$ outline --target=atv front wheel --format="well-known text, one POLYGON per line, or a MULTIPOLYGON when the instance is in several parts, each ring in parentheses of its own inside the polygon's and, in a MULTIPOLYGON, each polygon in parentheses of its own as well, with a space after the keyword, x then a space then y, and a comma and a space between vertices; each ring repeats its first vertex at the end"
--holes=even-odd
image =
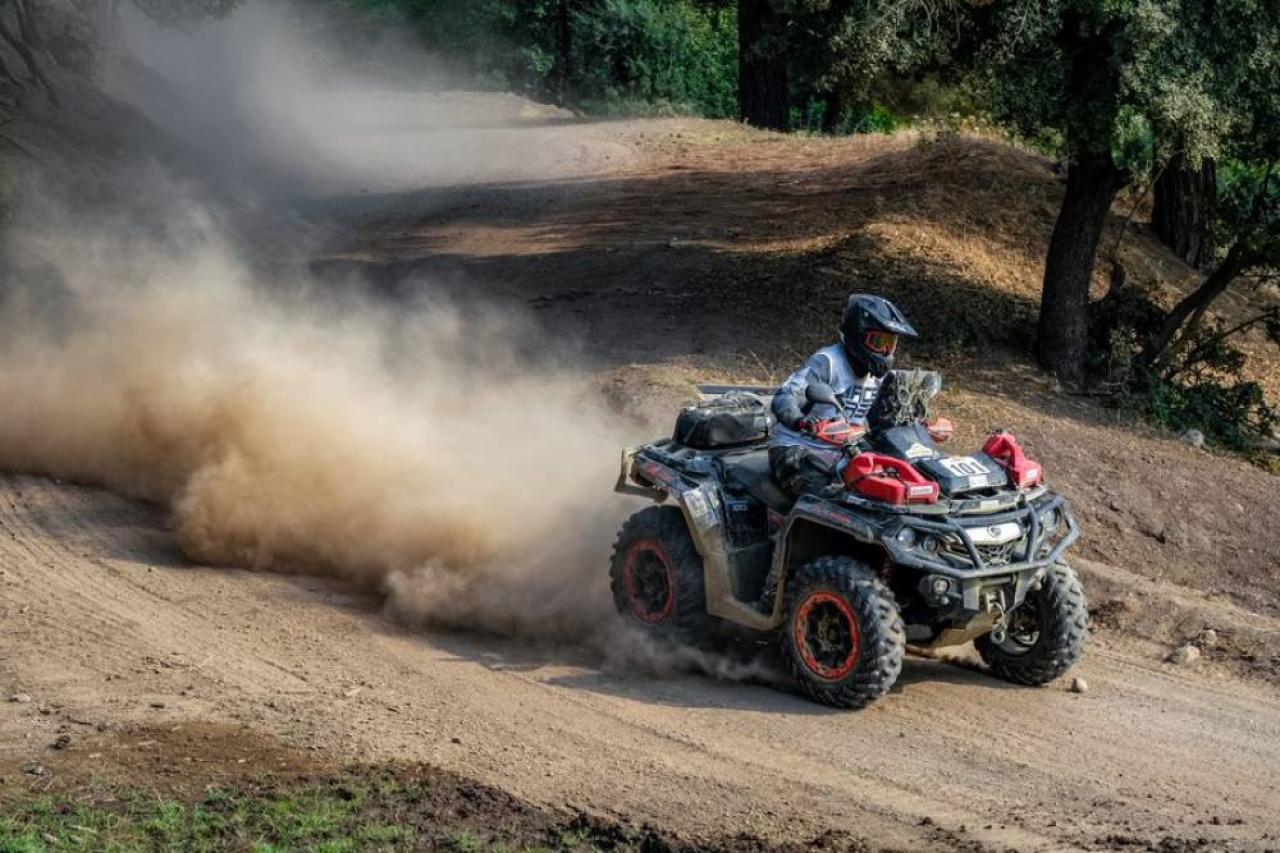
POLYGON ((1089 618, 1085 596, 1076 573, 1067 564, 1055 564, 1049 568, 1038 588, 1030 591, 1021 605, 1010 612, 1004 638, 998 643, 989 633, 975 640, 975 647, 994 675, 1004 680, 1030 686, 1044 685, 1064 674, 1081 659, 1089 633, 1089 618))
POLYGON ((653 506, 635 513, 623 526, 615 543, 610 572, 612 593, 617 610, 630 621, 654 635, 683 642, 695 642, 706 632, 709 621, 706 611, 703 564, 689 533, 684 516, 678 508, 653 506))
POLYGON ((905 632, 893 594, 866 564, 848 557, 824 557, 804 565, 786 584, 787 618, 781 632, 782 652, 790 672, 803 693, 818 702, 842 708, 859 709, 886 694, 900 675, 906 644, 905 632))

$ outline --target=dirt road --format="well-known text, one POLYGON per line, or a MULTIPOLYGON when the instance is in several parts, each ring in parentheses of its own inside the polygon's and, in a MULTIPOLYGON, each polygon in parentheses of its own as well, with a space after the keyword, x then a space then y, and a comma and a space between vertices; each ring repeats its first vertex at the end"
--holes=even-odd
POLYGON ((41 755, 65 721, 163 724, 194 719, 243 723, 313 749, 357 759, 419 758, 499 785, 531 800, 654 822, 697 834, 749 831, 771 839, 810 837, 832 827, 908 849, 1267 849, 1280 833, 1280 695, 1269 686, 1152 662, 1149 650, 1104 631, 1080 670, 1090 692, 1015 689, 961 666, 911 658, 896 692, 865 714, 835 713, 775 689, 690 675, 661 678, 604 671, 582 652, 455 635, 432 636, 400 630, 379 615, 379 600, 317 580, 190 566, 174 552, 158 511, 95 490, 7 476, 0 483, 0 618, 5 630, 0 685, 31 694, 32 704, 0 704, 0 773, 41 755))
MULTIPOLYGON (((165 531, 166 511, 92 489, 28 477, 0 476, 0 699, 22 691, 32 702, 0 702, 0 777, 40 758, 58 733, 84 731, 207 722, 243 725, 331 760, 425 760, 537 802, 654 823, 694 837, 753 835, 778 841, 814 838, 833 828, 896 849, 1041 850, 1264 850, 1280 847, 1280 687, 1261 678, 1243 679, 1214 660, 1183 668, 1162 662, 1166 649, 1104 627, 1079 670, 1089 691, 1017 689, 988 677, 971 663, 908 659, 897 690, 865 713, 834 713, 768 684, 684 672, 661 676, 605 664, 598 650, 404 629, 383 615, 381 596, 325 580, 192 565, 165 531)), ((913 141, 799 143, 814 171, 798 177, 780 166, 783 151, 771 136, 743 140, 732 126, 656 122, 584 127, 550 121, 537 138, 564 147, 557 181, 519 183, 519 169, 485 185, 418 189, 357 171, 361 184, 323 188, 348 194, 306 207, 338 235, 316 269, 360 272, 392 296, 424 284, 521 304, 581 351, 608 398, 633 414, 663 417, 690 378, 770 378, 828 332, 830 295, 847 292, 867 270, 842 267, 838 248, 878 263, 890 249, 866 250, 865 237, 924 239, 886 199, 917 180, 896 165, 913 141), (690 176, 680 163, 716 161, 724 136, 759 173, 746 185, 721 168, 690 176), (863 209, 884 212, 878 231, 828 233, 863 209), (667 165, 653 166, 634 143, 647 134, 662 135, 667 165), (850 173, 848 160, 880 165, 850 173)), ((1277 637, 1273 541, 1224 544, 1239 521, 1192 487, 1212 477, 1264 531, 1274 522, 1274 478, 1233 459, 1218 459, 1102 420, 1098 412, 1043 392, 1044 378, 992 377, 961 371, 953 402, 966 430, 983 430, 992 417, 1028 433, 1097 535, 1092 551, 1132 570, 1085 562, 1086 585, 1134 602, 1125 620, 1139 620, 1147 603, 1177 601, 1260 635, 1277 637)), ((1000 320, 1014 328, 1032 303, 1017 290, 1034 276, 1035 253, 993 225, 980 238, 939 225, 926 247, 937 266, 908 268, 955 284, 955 298, 922 318, 931 332, 1000 320), (982 264, 1010 257, 1005 290, 983 296, 939 268, 982 264)), ((498 129, 488 143, 507 151, 519 140, 498 129)), ((1019 154, 1016 165, 1029 174, 1042 167, 1019 154)), ((259 760, 246 746, 246 773, 259 760)))

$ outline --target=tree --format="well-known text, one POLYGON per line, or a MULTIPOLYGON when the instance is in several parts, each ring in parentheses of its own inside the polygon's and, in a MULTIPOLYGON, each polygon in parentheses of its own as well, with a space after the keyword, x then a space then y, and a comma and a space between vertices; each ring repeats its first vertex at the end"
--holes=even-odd
POLYGON ((835 133, 847 112, 866 114, 876 108, 878 100, 892 90, 899 94, 926 75, 946 75, 958 66, 952 62, 952 53, 969 31, 966 0, 792 0, 803 5, 804 16, 797 18, 797 34, 793 39, 804 76, 815 83, 825 102, 822 130, 835 133))
MULTIPOLYGON (((1179 361, 1184 364, 1195 363, 1196 347, 1203 349, 1203 341, 1196 342, 1196 334, 1212 305, 1238 280, 1251 275, 1259 278, 1274 279, 1274 270, 1280 267, 1280 182, 1280 146, 1276 146, 1264 163, 1238 167, 1216 222, 1217 231, 1229 231, 1233 236, 1225 254, 1201 284, 1176 303, 1146 343, 1142 360, 1149 366, 1176 369, 1179 361)), ((1229 331, 1222 339, 1269 321, 1277 313, 1274 308, 1265 310, 1229 331)))
POLYGON ((691 109, 712 117, 732 117, 738 115, 737 80, 738 61, 736 15, 734 8, 716 4, 697 4, 680 0, 604 0, 593 11, 575 18, 577 86, 580 102, 587 107, 642 104, 691 109))
POLYGON ((1255 131, 1261 114, 1276 108, 1276 20, 1280 12, 1270 0, 1019 0, 977 10, 985 35, 988 81, 997 117, 1027 138, 1054 141, 1064 150, 1068 164, 1066 191, 1046 259, 1036 350, 1040 364, 1069 380, 1082 380, 1087 366, 1089 289, 1100 238, 1116 194, 1134 174, 1146 175, 1155 163, 1198 163, 1223 151, 1255 131))
MULTIPOLYGON (((1199 33, 1195 43, 1201 50, 1193 59, 1202 69, 1191 77, 1202 81, 1198 109, 1189 112, 1212 127, 1195 145, 1195 125, 1187 121, 1173 130, 1179 134, 1192 134, 1193 141, 1179 146, 1185 162, 1196 162, 1195 157, 1218 155, 1211 174, 1203 174, 1199 180, 1213 183, 1198 194, 1214 193, 1213 206, 1201 209, 1200 231, 1212 270, 1200 286, 1177 303, 1145 346, 1144 359, 1148 365, 1171 364, 1180 344, 1194 342, 1202 321, 1214 302, 1238 280, 1267 276, 1280 265, 1280 123, 1280 7, 1265 0, 1185 0, 1197 14, 1188 28, 1199 33)), ((1185 94, 1173 100, 1185 102, 1185 94)))
POLYGON ((994 7, 987 17, 988 78, 997 117, 1021 135, 1034 139, 1056 138, 1065 152, 1067 163, 1066 189, 1047 252, 1035 351, 1040 364, 1070 381, 1083 379, 1088 345, 1088 301, 1097 250, 1113 200, 1129 176, 1113 158, 1117 128, 1125 102, 1123 83, 1126 61, 1124 41, 1129 23, 1121 4, 1067 0, 1060 3, 1029 1, 994 7))
POLYGON ((786 131, 790 125, 790 99, 785 17, 776 10, 772 0, 738 0, 739 54, 739 94, 741 119, 756 127, 786 131))
POLYGON ((1207 270, 1214 263, 1215 253, 1210 231, 1217 192, 1215 160, 1211 157, 1203 157, 1198 168, 1188 163, 1184 157, 1180 156, 1159 171, 1154 183, 1153 208, 1153 227, 1158 237, 1189 265, 1199 270, 1207 270))
MULTIPOLYGON (((56 105, 59 101, 54 69, 86 78, 96 73, 99 56, 115 48, 114 37, 121 0, 77 0, 63 3, 45 2, 38 0, 0 0, 0 83, 23 89, 40 89, 56 105), (23 66, 20 76, 5 61, 8 52, 17 57, 23 66)), ((145 15, 164 26, 179 26, 226 15, 244 0, 132 0, 133 5, 145 15)))

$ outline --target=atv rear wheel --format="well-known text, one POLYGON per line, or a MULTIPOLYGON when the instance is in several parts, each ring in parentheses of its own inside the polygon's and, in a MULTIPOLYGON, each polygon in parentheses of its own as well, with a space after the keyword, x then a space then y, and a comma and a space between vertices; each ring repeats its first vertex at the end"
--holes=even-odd
POLYGON ((693 643, 706 632, 709 621, 706 611, 703 564, 689 533, 684 516, 678 508, 654 506, 637 512, 624 524, 615 543, 610 572, 612 593, 617 610, 632 623, 659 637, 693 643))
POLYGON ((1039 588, 1030 591, 1022 604, 1010 613, 1004 639, 997 643, 989 633, 975 640, 975 647, 994 675, 1006 681, 1033 686, 1044 685, 1064 674, 1081 659, 1088 637, 1090 624, 1085 596, 1076 573, 1067 564, 1056 564, 1047 571, 1039 588))
POLYGON ((848 557, 823 557, 805 565, 786 583, 787 619, 781 630, 782 654, 799 688, 813 700, 840 708, 860 709, 887 693, 900 674, 906 643, 905 632, 893 594, 866 564, 848 557))

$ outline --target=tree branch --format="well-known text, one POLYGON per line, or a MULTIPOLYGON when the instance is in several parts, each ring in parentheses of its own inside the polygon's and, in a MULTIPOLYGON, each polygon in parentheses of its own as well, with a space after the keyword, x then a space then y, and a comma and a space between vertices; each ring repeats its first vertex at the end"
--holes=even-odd
POLYGON ((1260 219, 1275 165, 1269 162, 1258 191, 1254 197, 1244 233, 1238 237, 1217 269, 1212 272, 1198 288, 1179 301, 1170 312, 1159 330, 1144 349, 1140 359, 1144 365, 1153 366, 1165 357, 1176 338, 1185 338, 1179 334, 1185 327, 1192 327, 1198 323, 1210 306, 1227 288, 1239 274, 1260 260, 1249 246, 1249 238, 1260 219))
POLYGON ((1269 309, 1253 317, 1223 331, 1216 333, 1202 341, 1184 358, 1178 368, 1168 373, 1168 379, 1179 375, 1195 365, 1214 345, 1234 335, 1242 333, 1257 325, 1273 317, 1280 317, 1280 306, 1269 309))

